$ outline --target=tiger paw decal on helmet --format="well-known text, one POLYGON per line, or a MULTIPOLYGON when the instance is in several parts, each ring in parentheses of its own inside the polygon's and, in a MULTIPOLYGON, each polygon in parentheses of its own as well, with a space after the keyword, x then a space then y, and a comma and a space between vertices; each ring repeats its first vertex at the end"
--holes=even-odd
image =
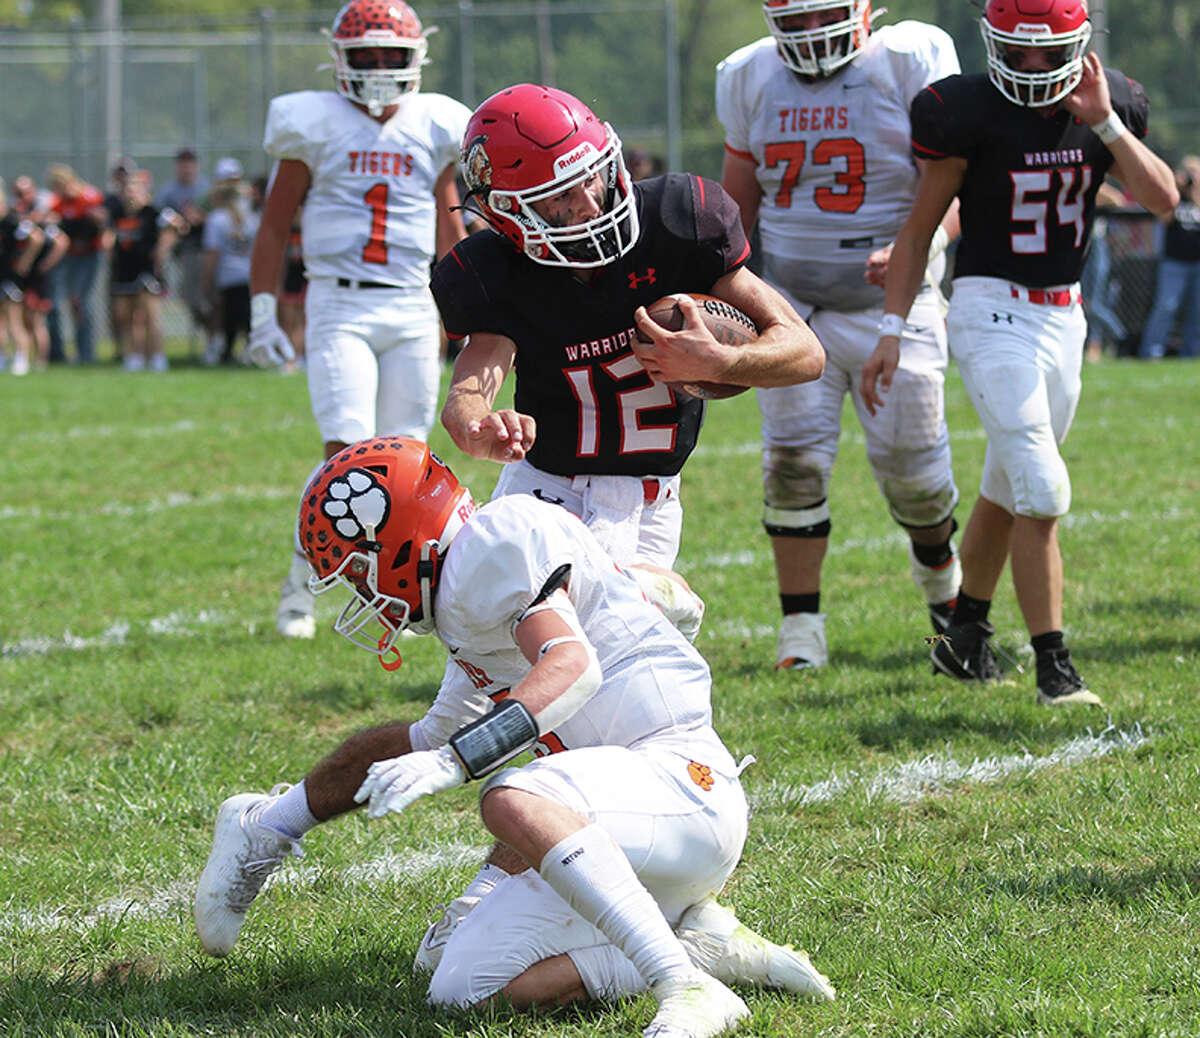
POLYGON ((332 521, 333 529, 346 540, 355 541, 374 536, 385 525, 390 509, 390 501, 386 492, 372 473, 362 469, 353 469, 331 481, 320 505, 322 513, 332 521))

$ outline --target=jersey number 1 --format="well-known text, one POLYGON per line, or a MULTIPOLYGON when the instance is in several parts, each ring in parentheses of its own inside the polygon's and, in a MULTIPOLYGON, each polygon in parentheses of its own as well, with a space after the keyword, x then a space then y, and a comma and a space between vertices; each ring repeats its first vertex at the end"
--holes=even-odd
POLYGON ((371 225, 369 237, 362 253, 363 263, 387 264, 387 250, 386 237, 388 206, 388 185, 384 181, 374 185, 365 192, 364 199, 371 211, 371 225))

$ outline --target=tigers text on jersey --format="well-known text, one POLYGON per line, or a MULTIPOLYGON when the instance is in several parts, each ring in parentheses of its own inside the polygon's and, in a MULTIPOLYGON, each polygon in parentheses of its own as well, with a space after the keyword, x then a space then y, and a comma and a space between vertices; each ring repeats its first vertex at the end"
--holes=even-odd
POLYGON ((960 71, 952 39, 941 29, 913 20, 875 30, 856 59, 828 79, 806 79, 789 70, 778 56, 775 40, 769 36, 736 51, 717 66, 716 105, 730 151, 753 159, 763 196, 758 218, 768 279, 804 302, 844 311, 882 305, 883 289, 862 279, 868 255, 893 241, 909 212, 917 184, 917 170, 910 151, 909 109, 913 98, 928 84, 960 71))
POLYGON ((470 113, 464 105, 444 95, 418 92, 405 95, 396 113, 383 124, 333 91, 305 91, 277 96, 269 105, 263 147, 275 159, 294 159, 307 165, 313 179, 303 207, 301 232, 307 276, 384 282, 403 287, 425 287, 435 251, 436 216, 433 189, 445 166, 458 161, 460 144, 470 113))
POLYGON ((568 592, 583 630, 597 653, 604 680, 598 692, 552 733, 543 733, 538 753, 605 745, 635 747, 651 738, 660 746, 678 742, 682 752, 695 752, 697 738, 711 742, 723 771, 730 761, 711 727, 711 675, 702 657, 644 596, 634 580, 616 567, 581 521, 563 508, 522 494, 500 497, 479 508, 452 541, 440 573, 435 600, 436 632, 451 654, 446 677, 433 705, 419 723, 422 735, 431 746, 443 745, 458 728, 484 714, 530 671, 530 665, 516 644, 513 631, 555 573, 569 566, 568 592))
POLYGON ((505 336, 517 344, 515 407, 536 419, 539 433, 527 459, 540 470, 560 475, 674 475, 696 444, 704 405, 651 380, 631 351, 635 309, 674 292, 709 292, 716 281, 748 260, 749 248, 734 201, 716 182, 683 174, 672 174, 634 183, 641 224, 640 238, 632 251, 599 270, 594 280, 585 283, 568 270, 538 264, 516 251, 508 239, 490 230, 477 232, 458 244, 435 268, 431 285, 447 332, 456 338, 483 331, 505 336))
MULTIPOLYGON (((963 158, 968 162, 960 192, 962 231, 955 258, 954 277, 990 276, 1033 287, 1071 284, 1079 279, 1091 230, 1097 192, 1114 160, 1111 152, 1089 127, 1062 108, 1048 114, 1008 102, 984 74, 954 76, 934 84, 917 96, 912 107, 913 151, 926 159, 963 158)), ((1126 126, 1139 138, 1146 134, 1149 104, 1142 86, 1114 70, 1105 69, 1113 107, 1126 126)))

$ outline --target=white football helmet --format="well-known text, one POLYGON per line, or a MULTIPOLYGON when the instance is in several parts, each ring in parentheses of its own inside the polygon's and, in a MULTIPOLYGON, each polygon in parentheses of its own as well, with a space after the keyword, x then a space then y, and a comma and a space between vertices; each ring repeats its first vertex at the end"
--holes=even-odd
POLYGON ((1082 77, 1083 61, 1092 32, 1086 0, 989 0, 980 24, 981 33, 987 49, 988 76, 995 87, 1010 101, 1026 107, 1045 107, 1055 104, 1074 90, 1082 77), (1037 48, 1051 53, 1052 68, 1044 71, 1022 71, 1010 67, 1007 60, 1009 47, 1037 48))
POLYGON ((776 42, 779 55, 788 68, 803 76, 820 78, 829 76, 854 59, 865 46, 874 19, 884 13, 883 9, 872 15, 870 0, 764 0, 763 11, 767 24, 776 42), (829 13, 831 18, 839 10, 844 16, 815 27, 798 29, 796 18, 804 15, 829 13))
POLYGON ((401 0, 351 0, 337 13, 331 30, 325 30, 330 40, 330 52, 334 60, 335 83, 338 94, 366 107, 370 115, 377 117, 387 108, 398 103, 405 94, 418 90, 422 65, 426 63, 426 34, 414 10, 401 0))

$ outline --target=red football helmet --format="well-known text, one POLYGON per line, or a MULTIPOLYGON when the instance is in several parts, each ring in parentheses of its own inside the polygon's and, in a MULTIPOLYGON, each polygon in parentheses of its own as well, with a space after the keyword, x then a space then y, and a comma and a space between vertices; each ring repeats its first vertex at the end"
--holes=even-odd
POLYGON ((541 264, 577 268, 599 267, 611 263, 636 245, 640 229, 632 182, 622 157, 621 142, 609 124, 600 122, 587 106, 572 95, 553 88, 522 83, 494 94, 475 110, 465 131, 462 158, 469 202, 492 227, 509 238, 527 257, 541 264), (592 219, 566 226, 553 226, 534 210, 533 204, 561 194, 599 174, 604 188, 604 212, 592 219))
POLYGON ((763 11, 769 28, 776 41, 780 58, 789 69, 803 76, 820 78, 828 76, 853 60, 862 50, 870 33, 873 19, 870 0, 764 0, 763 11), (797 29, 796 16, 841 10, 845 17, 818 27, 797 29))
POLYGON ((332 29, 328 31, 337 92, 350 100, 365 106, 373 117, 377 117, 387 108, 397 103, 403 95, 419 89, 420 71, 426 60, 426 35, 416 14, 403 0, 350 0, 336 15, 332 29))
POLYGON ((404 437, 378 437, 349 445, 318 470, 304 490, 299 515, 299 541, 312 568, 311 589, 319 594, 341 582, 354 593, 333 628, 353 643, 383 657, 405 629, 428 634, 434 627, 432 600, 444 551, 475 507, 469 493, 424 442, 404 437), (375 620, 383 627, 382 637, 376 637, 367 628, 375 620))
POLYGON ((1082 64, 1092 32, 1086 0, 989 0, 979 27, 986 46, 989 79, 1005 97, 1017 104, 1029 107, 1044 107, 1057 103, 1074 89, 1082 77, 1082 64), (1036 48, 1049 52, 1052 68, 1045 71, 1021 71, 1008 65, 1009 47, 1036 48))

